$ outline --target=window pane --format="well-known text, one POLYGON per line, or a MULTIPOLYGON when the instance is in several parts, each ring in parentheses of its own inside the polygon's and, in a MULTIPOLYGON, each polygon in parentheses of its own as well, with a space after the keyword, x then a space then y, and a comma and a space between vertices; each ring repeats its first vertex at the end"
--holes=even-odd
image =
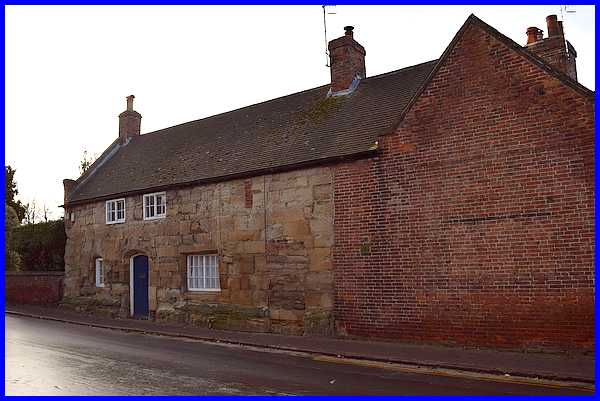
POLYGON ((116 210, 117 212, 117 220, 123 220, 125 217, 125 204, 124 200, 120 200, 115 203, 116 210))
POLYGON ((207 266, 208 268, 206 261, 207 257, 205 256, 201 256, 202 268, 202 288, 207 288, 206 278, 207 274, 207 266))
POLYGON ((188 289, 192 290, 215 289, 219 289, 220 287, 218 260, 218 256, 214 255, 187 255, 187 275, 188 289))
POLYGON ((103 262, 101 258, 97 258, 95 261, 95 276, 96 286, 98 286, 99 287, 103 285, 103 275, 104 277, 103 268, 103 262))
POLYGON ((109 202, 106 204, 107 214, 107 221, 109 222, 113 222, 114 220, 114 202, 109 202))

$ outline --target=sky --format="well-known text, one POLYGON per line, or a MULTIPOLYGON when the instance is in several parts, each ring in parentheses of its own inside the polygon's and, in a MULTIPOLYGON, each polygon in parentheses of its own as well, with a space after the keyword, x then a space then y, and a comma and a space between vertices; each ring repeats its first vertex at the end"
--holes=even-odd
MULTIPOLYGON (((48 206, 52 218, 62 217, 63 179, 79 177, 78 167, 84 151, 99 155, 118 137, 118 114, 126 109, 125 96, 135 94, 134 108, 142 114, 142 134, 329 83, 330 77, 326 62, 322 6, 5 6, 5 74, 6 88, 5 163, 16 169, 20 200, 48 206)), ((327 6, 327 40, 343 35, 345 25, 354 25, 354 38, 365 47, 367 76, 372 76, 438 58, 469 15, 474 14, 520 44, 526 44, 526 27, 536 26, 546 31, 545 16, 556 13, 564 22, 565 35, 577 51, 578 81, 594 91, 595 33, 594 6, 568 6, 569 13, 561 12, 560 6, 438 6, 327 6)))

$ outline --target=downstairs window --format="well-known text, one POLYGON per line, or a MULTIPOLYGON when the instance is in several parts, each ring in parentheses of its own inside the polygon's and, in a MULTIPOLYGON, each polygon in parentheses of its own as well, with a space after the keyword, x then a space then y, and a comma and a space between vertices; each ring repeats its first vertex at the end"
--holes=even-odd
POLYGON ((218 260, 218 255, 188 255, 187 260, 187 286, 189 291, 220 291, 220 286, 218 260))

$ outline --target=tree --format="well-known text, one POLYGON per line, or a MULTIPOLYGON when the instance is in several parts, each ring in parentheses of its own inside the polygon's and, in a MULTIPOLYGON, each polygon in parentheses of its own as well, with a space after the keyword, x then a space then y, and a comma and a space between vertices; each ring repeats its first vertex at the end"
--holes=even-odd
POLYGON ((26 224, 35 224, 36 222, 36 218, 38 218, 40 213, 35 198, 31 201, 24 205, 24 219, 26 224))
POLYGON ((5 202, 5 270, 20 270, 20 255, 16 252, 13 239, 13 232, 19 225, 18 216, 12 207, 5 202))
POLYGON ((11 207, 14 212, 15 212, 19 222, 23 221, 25 217, 25 205, 22 204, 20 200, 15 199, 19 192, 18 191, 17 184, 15 178, 16 169, 14 169, 9 165, 5 165, 5 171, 6 189, 5 193, 6 199, 6 204, 11 207))
POLYGON ((51 213, 49 209, 45 203, 44 202, 42 209, 43 216, 44 222, 48 222, 49 220, 49 216, 51 213))
POLYGON ((81 161, 80 160, 79 168, 80 174, 83 175, 89 168, 94 162, 97 157, 96 153, 92 156, 88 154, 87 150, 84 150, 81 161))

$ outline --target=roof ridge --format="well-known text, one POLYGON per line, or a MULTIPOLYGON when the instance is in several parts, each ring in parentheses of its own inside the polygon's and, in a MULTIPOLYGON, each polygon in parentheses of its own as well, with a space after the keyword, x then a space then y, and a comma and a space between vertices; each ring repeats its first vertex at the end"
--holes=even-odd
POLYGON ((202 121, 221 116, 231 113, 240 111, 249 108, 275 101, 285 99, 285 98, 298 95, 312 91, 315 91, 323 88, 330 85, 329 84, 326 84, 308 89, 301 91, 292 93, 282 96, 270 99, 234 109, 215 114, 186 122, 177 124, 139 135, 142 137, 146 135, 157 134, 163 132, 161 131, 169 130, 173 128, 202 121))
MULTIPOLYGON (((193 120, 177 124, 142 134, 141 136, 161 133, 162 131, 169 130, 173 128, 183 126, 205 120, 225 115, 229 113, 237 112, 245 109, 272 102, 284 99, 288 97, 294 96, 324 88, 331 84, 325 84, 319 86, 296 92, 259 102, 219 113, 193 120)), ((412 69, 424 66, 424 65, 437 62, 437 60, 431 60, 429 61, 423 62, 391 71, 364 78, 363 81, 367 82, 373 79, 377 79, 402 72, 410 71, 412 69)))

